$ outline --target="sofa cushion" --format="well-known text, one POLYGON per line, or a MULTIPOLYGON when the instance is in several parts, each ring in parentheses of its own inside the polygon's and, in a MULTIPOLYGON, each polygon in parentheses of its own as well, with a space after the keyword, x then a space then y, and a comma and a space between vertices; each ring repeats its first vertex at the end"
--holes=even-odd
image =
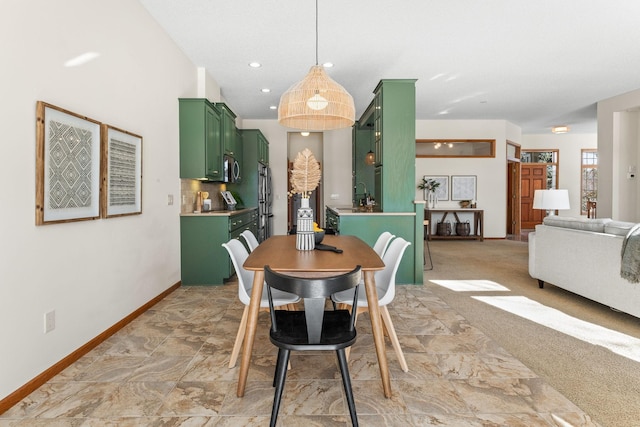
POLYGON ((632 222, 616 221, 612 221, 607 223, 604 228, 604 232, 607 233, 622 236, 626 236, 629 230, 636 224, 632 222))
POLYGON ((609 218, 602 218, 592 219, 554 216, 546 216, 543 221, 543 225, 558 227, 568 228, 586 231, 600 232, 604 232, 605 225, 613 221, 609 218))

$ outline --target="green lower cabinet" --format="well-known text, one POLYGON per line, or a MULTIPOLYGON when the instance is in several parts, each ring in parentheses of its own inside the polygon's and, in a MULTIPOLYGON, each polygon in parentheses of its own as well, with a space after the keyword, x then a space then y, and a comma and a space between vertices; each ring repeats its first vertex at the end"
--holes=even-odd
POLYGON ((222 244, 233 238, 239 238, 241 232, 248 229, 257 234, 257 211, 254 209, 229 216, 223 215, 206 215, 180 216, 181 232, 181 277, 182 285, 221 285, 233 275, 234 271, 228 253, 222 244))
POLYGON ((396 284, 422 284, 423 278, 423 243, 420 230, 416 230, 416 217, 412 215, 344 215, 339 218, 340 235, 355 235, 373 247, 380 233, 387 231, 410 242, 410 246, 406 249, 396 275, 396 284))

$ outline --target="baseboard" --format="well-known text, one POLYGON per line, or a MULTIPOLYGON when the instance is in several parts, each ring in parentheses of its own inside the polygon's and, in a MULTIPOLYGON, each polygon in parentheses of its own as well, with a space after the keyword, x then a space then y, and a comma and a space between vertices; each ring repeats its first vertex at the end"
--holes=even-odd
POLYGON ((181 282, 178 282, 121 320, 85 344, 52 366, 0 401, 0 415, 8 410, 59 373, 110 337, 161 300, 181 286, 181 282))

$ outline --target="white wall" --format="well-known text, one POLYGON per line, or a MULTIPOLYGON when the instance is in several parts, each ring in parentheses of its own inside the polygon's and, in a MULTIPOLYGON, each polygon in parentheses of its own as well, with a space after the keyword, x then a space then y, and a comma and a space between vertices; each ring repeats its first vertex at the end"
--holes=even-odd
MULTIPOLYGON (((323 132, 323 182, 324 188, 323 195, 325 204, 340 205, 351 205, 351 128, 323 132), (339 194, 339 198, 335 200, 330 199, 330 194, 339 194)), ((274 234, 286 234, 287 230, 287 157, 288 143, 287 134, 296 130, 283 127, 275 120, 248 120, 242 120, 241 128, 250 129, 260 129, 269 142, 270 157, 270 167, 272 171, 274 228, 274 234)))
POLYGON ((597 108, 598 128, 599 176, 598 201, 598 216, 606 216, 621 220, 640 222, 640 202, 637 195, 640 190, 639 177, 637 171, 640 167, 640 153, 638 149, 640 142, 640 119, 637 112, 640 107, 640 89, 614 97, 599 102, 597 108), (627 178, 628 166, 636 166, 636 177, 632 179, 627 178))
MULTIPOLYGON (((505 121, 501 120, 417 120, 416 125, 416 139, 496 139, 496 158, 416 158, 416 174, 414 178, 415 186, 424 175, 475 175, 477 179, 477 207, 484 210, 484 236, 491 238, 504 238, 506 234, 506 139, 509 132, 510 140, 517 143, 518 130, 505 121)), ((438 201, 438 207, 459 207, 458 201, 438 201)), ((422 200, 424 196, 422 190, 416 189, 416 199, 422 200)))
POLYGON ((0 181, 2 208, 0 212, 0 334, 2 341, 2 362, 0 366, 0 400, 136 309, 180 280, 179 203, 167 206, 167 195, 180 195, 178 152, 178 97, 196 97, 197 69, 158 26, 138 2, 128 0, 88 1, 4 0, 0 18, 0 38, 3 42, 0 117, 2 131, 0 181), (38 99, 143 136, 143 215, 35 227, 35 109, 38 99), (73 68, 64 68, 63 62, 88 51, 98 52, 100 56, 92 62, 73 68), (50 310, 56 311, 56 330, 43 334, 43 314, 50 310))
MULTIPOLYGON (((571 210, 566 210, 558 211, 558 215, 562 216, 579 217, 580 213, 581 164, 581 149, 597 149, 597 134, 576 134, 572 133, 560 134, 525 134, 522 138, 522 150, 547 149, 558 149, 559 157, 558 182, 558 188, 567 189, 569 193, 571 210)), ((598 216, 603 217, 600 212, 599 199, 598 202, 598 216)))

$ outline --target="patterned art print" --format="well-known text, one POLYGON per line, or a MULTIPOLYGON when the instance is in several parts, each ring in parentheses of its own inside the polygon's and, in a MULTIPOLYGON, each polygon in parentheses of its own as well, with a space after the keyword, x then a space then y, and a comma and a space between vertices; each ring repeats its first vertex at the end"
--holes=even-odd
POLYGON ((109 179, 109 206, 123 206, 135 204, 136 198, 136 149, 135 145, 112 138, 110 146, 109 169, 108 173, 109 179))
POLYGON ((108 217, 137 214, 141 213, 141 184, 142 176, 141 169, 142 137, 133 134, 107 125, 103 125, 103 157, 106 164, 104 170, 106 174, 106 187, 103 192, 106 197, 103 204, 103 217, 108 217))
POLYGON ((91 131, 52 120, 49 124, 49 139, 50 143, 48 152, 49 162, 49 190, 48 205, 51 210, 83 207, 84 208, 91 206, 92 187, 90 182, 98 177, 92 177, 92 144, 99 144, 99 141, 93 141, 91 131))
POLYGON ((459 201, 466 200, 476 200, 476 175, 462 176, 455 176, 455 175, 450 178, 452 178, 451 189, 452 195, 451 200, 459 201))
POLYGON ((36 177, 36 223, 37 225, 99 218, 100 212, 100 166, 101 156, 100 145, 101 139, 99 122, 62 109, 38 100, 36 107, 36 177))

